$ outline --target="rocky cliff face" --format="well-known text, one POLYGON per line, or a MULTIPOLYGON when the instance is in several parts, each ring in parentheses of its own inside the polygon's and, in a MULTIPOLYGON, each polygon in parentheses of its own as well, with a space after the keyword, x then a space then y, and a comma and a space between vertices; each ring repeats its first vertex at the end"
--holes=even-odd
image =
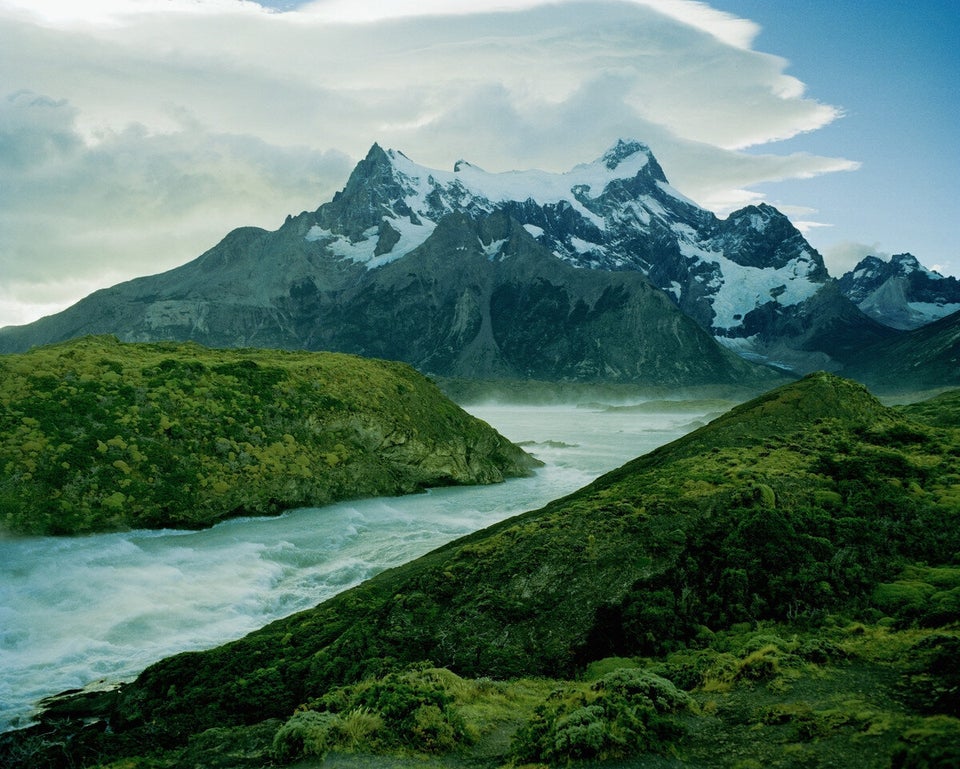
POLYGON ((532 171, 491 174, 460 160, 450 173, 419 166, 401 153, 374 146, 333 200, 288 220, 274 233, 247 227, 229 234, 220 244, 183 268, 97 292, 64 312, 25 327, 0 330, 0 350, 13 351, 86 333, 114 333, 126 340, 191 339, 215 346, 257 346, 342 350, 403 360, 432 373, 447 375, 566 378, 672 384, 765 376, 713 348, 701 330, 742 356, 801 370, 840 366, 830 342, 836 335, 855 337, 872 323, 833 291, 821 257, 783 215, 770 206, 751 206, 721 220, 672 189, 648 146, 621 140, 598 160, 559 174, 532 171), (820 314, 807 311, 812 300, 820 314))
POLYGON ((856 267, 839 278, 839 285, 843 294, 857 305, 865 314, 889 327, 902 330, 916 329, 960 310, 960 282, 954 276, 946 277, 926 268, 911 253, 893 255, 888 262, 874 256, 866 256, 856 267))

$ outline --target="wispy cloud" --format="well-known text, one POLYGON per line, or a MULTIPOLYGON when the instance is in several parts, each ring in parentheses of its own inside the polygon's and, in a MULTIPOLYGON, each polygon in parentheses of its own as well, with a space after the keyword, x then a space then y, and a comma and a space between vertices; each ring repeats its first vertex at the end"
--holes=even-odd
POLYGON ((826 126, 842 115, 839 109, 807 97, 784 60, 750 49, 757 26, 691 0, 599 0, 575 2, 443 0, 320 0, 281 14, 242 0, 101 0, 80 4, 39 0, 0 0, 0 67, 8 93, 0 94, 0 274, 0 299, 10 305, 0 324, 25 320, 11 308, 56 275, 64 304, 72 300, 63 279, 110 281, 180 264, 210 246, 233 225, 277 226, 286 213, 317 207, 344 181, 351 165, 374 141, 401 149, 418 162, 447 169, 461 156, 492 171, 534 167, 560 171, 596 157, 619 137, 639 137, 650 144, 676 188, 722 214, 760 197, 750 189, 761 182, 798 178, 856 168, 851 160, 804 154, 776 155, 769 144, 826 126))

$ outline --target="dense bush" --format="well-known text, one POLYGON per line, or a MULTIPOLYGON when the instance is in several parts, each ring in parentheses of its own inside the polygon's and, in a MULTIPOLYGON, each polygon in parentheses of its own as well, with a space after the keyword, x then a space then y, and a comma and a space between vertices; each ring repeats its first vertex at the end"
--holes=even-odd
POLYGON ((890 765, 891 769, 955 769, 960 766, 960 721, 953 718, 935 717, 927 719, 918 727, 909 730, 902 735, 894 751, 890 765))
POLYGON ((261 350, 209 350, 193 344, 122 344, 111 338, 87 338, 0 358, 0 530, 36 534, 69 534, 132 528, 199 528, 236 514, 274 514, 288 508, 362 496, 408 493, 429 485, 496 481, 525 472, 531 462, 522 452, 445 398, 431 382, 402 364, 329 353, 301 353, 261 350))
POLYGON ((323 757, 331 746, 331 730, 337 718, 334 714, 307 710, 295 713, 277 732, 273 742, 273 754, 275 759, 281 762, 289 762, 307 756, 323 757))
POLYGON ((533 719, 517 731, 512 746, 514 758, 520 762, 564 763, 571 760, 623 758, 649 752, 665 752, 683 733, 678 721, 669 715, 686 708, 690 701, 688 696, 669 681, 652 673, 635 669, 622 669, 608 674, 595 683, 590 692, 557 690, 535 710, 533 719))
POLYGON ((420 665, 380 677, 362 681, 354 685, 334 688, 318 699, 310 703, 310 707, 334 718, 326 739, 339 747, 349 749, 367 748, 388 749, 407 748, 426 753, 444 753, 470 740, 465 722, 445 687, 441 671, 420 665))
POLYGON ((942 714, 960 718, 960 637, 943 634, 935 634, 926 638, 907 651, 906 658, 908 672, 903 683, 906 699, 917 710, 925 713, 942 714))

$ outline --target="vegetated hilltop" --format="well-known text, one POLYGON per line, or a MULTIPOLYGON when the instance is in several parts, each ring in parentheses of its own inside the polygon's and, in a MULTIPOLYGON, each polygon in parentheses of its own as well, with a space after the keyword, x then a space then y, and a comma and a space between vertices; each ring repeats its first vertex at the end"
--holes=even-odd
POLYGON ((68 534, 129 528, 206 527, 228 516, 274 514, 293 507, 320 505, 347 498, 407 493, 438 485, 494 482, 529 472, 537 461, 447 399, 435 385, 407 365, 329 353, 299 353, 256 350, 211 350, 192 343, 125 344, 108 337, 89 337, 20 354, 0 356, 0 530, 21 533, 68 534))
POLYGON ((486 765, 631 757, 646 752, 669 752, 659 765, 696 767, 807 766, 919 767, 956 765, 960 743, 960 563, 960 431, 917 420, 883 406, 858 384, 819 372, 743 405, 708 425, 595 481, 570 496, 462 539, 219 649, 168 657, 113 693, 67 698, 55 704, 40 727, 5 738, 8 755, 28 756, 33 766, 56 765, 63 757, 131 758, 125 766, 227 765, 240 766, 352 750, 466 755, 486 765), (80 716, 100 723, 81 731, 80 716), (144 759, 144 744, 160 750, 144 759))
POLYGON ((916 420, 941 427, 952 428, 960 428, 960 390, 952 390, 941 394, 922 402, 897 407, 899 411, 916 420))

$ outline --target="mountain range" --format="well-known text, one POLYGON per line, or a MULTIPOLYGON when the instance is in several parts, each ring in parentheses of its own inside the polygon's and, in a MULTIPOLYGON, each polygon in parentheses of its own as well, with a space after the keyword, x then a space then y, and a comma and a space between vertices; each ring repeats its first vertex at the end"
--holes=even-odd
POLYGON ((864 258, 853 269, 839 278, 839 288, 844 295, 856 304, 863 312, 886 325, 901 330, 912 330, 960 311, 960 282, 954 276, 944 276, 923 266, 912 253, 894 255, 887 261, 872 255, 864 258))
POLYGON ((735 382, 767 385, 777 380, 775 369, 796 374, 816 369, 843 370, 867 348, 897 337, 886 304, 872 317, 857 305, 859 294, 830 278, 821 256, 781 212, 768 205, 748 206, 721 220, 672 188, 649 147, 639 142, 620 140, 597 160, 558 174, 532 170, 493 174, 460 160, 449 173, 420 166, 398 151, 373 146, 338 194, 315 210, 288 217, 278 231, 238 228, 202 256, 179 268, 98 291, 64 311, 25 326, 0 329, 0 352, 13 352, 86 334, 110 333, 125 341, 192 340, 209 346, 330 350, 407 361, 428 374, 455 377, 686 385, 735 382))

